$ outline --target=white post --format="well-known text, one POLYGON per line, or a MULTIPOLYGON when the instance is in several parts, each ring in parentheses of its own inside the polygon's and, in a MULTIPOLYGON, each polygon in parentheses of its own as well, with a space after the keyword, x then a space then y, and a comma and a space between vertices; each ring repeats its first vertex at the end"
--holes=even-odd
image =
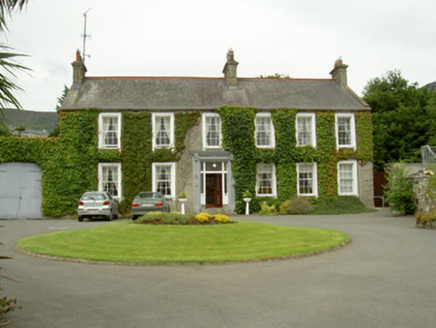
POLYGON ((249 208, 249 204, 252 199, 250 198, 243 198, 243 199, 246 203, 246 211, 245 215, 249 215, 250 213, 249 208))
POLYGON ((185 206, 186 198, 180 198, 179 200, 181 204, 181 213, 184 214, 185 214, 185 206))

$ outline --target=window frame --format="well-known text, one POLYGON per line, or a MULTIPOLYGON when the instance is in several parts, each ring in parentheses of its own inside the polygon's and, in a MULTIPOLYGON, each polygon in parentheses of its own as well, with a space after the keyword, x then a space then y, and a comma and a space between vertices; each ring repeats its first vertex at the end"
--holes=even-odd
POLYGON ((122 191, 122 168, 121 163, 98 163, 98 191, 106 191, 104 190, 103 181, 103 168, 108 167, 116 167, 117 173, 117 183, 118 195, 116 196, 111 195, 112 198, 116 200, 121 200, 123 196, 122 191))
POLYGON ((100 113, 98 117, 98 145, 99 149, 121 149, 121 113, 110 113, 106 112, 104 113, 100 113), (105 137, 103 129, 103 123, 105 118, 115 118, 118 120, 117 135, 117 145, 115 146, 107 146, 104 141, 105 137))
POLYGON ((337 149, 344 148, 351 148, 356 149, 356 134, 355 121, 355 117, 354 113, 336 113, 335 116, 335 133, 337 149), (339 118, 349 118, 350 120, 350 144, 342 145, 339 144, 339 137, 338 122, 339 118))
POLYGON ((315 162, 311 163, 297 163, 297 192, 298 196, 303 196, 318 197, 318 179, 317 168, 317 164, 318 163, 315 162), (299 176, 301 168, 299 167, 304 165, 306 166, 311 165, 312 165, 312 193, 303 193, 305 194, 300 193, 300 176, 299 176))
POLYGON ((316 128, 316 117, 315 113, 297 113, 295 123, 296 137, 296 141, 297 147, 311 146, 315 148, 317 147, 316 128), (311 120, 311 124, 310 128, 311 134, 311 141, 309 145, 303 145, 299 144, 299 133, 300 133, 299 129, 298 120, 300 118, 310 118, 311 120))
POLYGON ((157 178, 156 180, 157 167, 168 166, 170 166, 171 182, 170 187, 171 185, 171 195, 164 195, 165 198, 169 199, 174 200, 176 196, 176 162, 156 162, 152 163, 152 190, 153 192, 157 192, 157 178))
POLYGON ((265 163, 260 163, 256 165, 256 196, 259 197, 276 197, 277 195, 277 186, 276 171, 275 164, 265 163), (258 176, 259 168, 264 167, 268 167, 268 166, 272 167, 271 174, 272 172, 271 185, 272 193, 270 194, 264 194, 258 193, 259 187, 259 181, 258 176))
POLYGON ((275 148, 275 133, 273 121, 272 116, 270 112, 264 112, 262 113, 257 113, 255 117, 255 134, 254 136, 255 140, 255 144, 257 148, 275 148), (257 118, 261 118, 262 117, 266 117, 270 119, 270 145, 258 145, 257 135, 258 131, 257 118))
POLYGON ((222 147, 222 123, 220 115, 217 113, 203 113, 202 118, 202 131, 203 145, 203 149, 221 149, 222 147), (207 140, 207 119, 210 118, 218 118, 219 120, 219 145, 217 146, 212 146, 208 145, 207 140))
POLYGON ((338 195, 341 196, 358 196, 358 178, 357 165, 357 161, 355 160, 348 160, 344 161, 339 161, 337 164, 337 175, 338 191, 338 195), (352 185, 352 189, 354 189, 350 192, 341 192, 341 178, 340 174, 341 170, 340 169, 341 165, 349 165, 352 164, 352 179, 353 177, 352 185))
POLYGON ((174 148, 174 133, 175 135, 174 126, 174 113, 170 113, 167 112, 163 113, 152 113, 152 148, 153 150, 158 149, 163 149, 174 148), (169 137, 170 141, 168 145, 157 145, 156 140, 157 134, 156 136, 157 131, 156 120, 157 118, 161 118, 164 117, 169 117, 170 119, 170 130, 169 137))

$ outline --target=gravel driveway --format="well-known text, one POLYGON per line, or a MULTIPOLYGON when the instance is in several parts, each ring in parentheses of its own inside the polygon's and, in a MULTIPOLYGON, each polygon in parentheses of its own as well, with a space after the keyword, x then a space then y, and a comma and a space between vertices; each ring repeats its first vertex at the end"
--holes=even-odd
POLYGON ((350 235, 352 242, 340 250, 307 258, 278 261, 219 265, 127 266, 96 265, 38 259, 13 251, 15 240, 36 234, 108 224, 104 222, 79 222, 67 220, 20 220, 0 221, 0 239, 5 245, 0 248, 0 254, 12 256, 14 260, 2 261, 3 274, 17 281, 2 280, 5 295, 19 299, 23 308, 11 313, 8 318, 13 321, 7 328, 132 327, 340 327, 409 327, 436 327, 436 230, 416 229, 413 217, 393 217, 385 210, 367 214, 332 216, 276 216, 272 217, 240 216, 236 218, 281 225, 289 225, 325 228, 342 231, 350 235))

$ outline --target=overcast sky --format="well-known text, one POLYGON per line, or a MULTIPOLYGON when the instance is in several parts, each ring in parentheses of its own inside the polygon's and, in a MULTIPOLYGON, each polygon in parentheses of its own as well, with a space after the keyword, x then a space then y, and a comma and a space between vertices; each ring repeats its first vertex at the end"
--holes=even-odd
POLYGON ((348 67, 348 84, 359 96, 370 79, 381 76, 389 70, 399 69, 405 78, 422 86, 436 80, 436 0, 210 0, 30 0, 26 10, 15 14, 8 21, 9 31, 1 36, 1 41, 30 57, 19 59, 21 63, 32 69, 31 74, 20 74, 17 82, 24 91, 17 95, 25 110, 54 111, 64 85, 70 86, 72 82, 72 62, 75 58, 75 52, 83 47, 84 12, 91 8, 87 15, 87 34, 91 35, 86 44, 88 76, 180 76, 221 77, 228 49, 233 48, 238 65, 238 77, 251 77, 280 73, 296 78, 330 78, 329 74, 336 59, 341 56, 348 67))

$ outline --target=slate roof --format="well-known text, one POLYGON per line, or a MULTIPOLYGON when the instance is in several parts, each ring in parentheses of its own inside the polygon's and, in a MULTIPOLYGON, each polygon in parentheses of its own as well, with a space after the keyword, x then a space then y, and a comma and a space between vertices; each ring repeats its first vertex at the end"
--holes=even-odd
POLYGON ((300 110, 345 110, 349 111, 370 110, 369 106, 351 90, 347 87, 342 86, 332 79, 280 79, 238 78, 238 87, 227 87, 224 78, 165 77, 85 77, 82 84, 73 84, 62 106, 61 110, 76 110, 94 108, 109 111, 132 110, 174 111, 181 110, 212 110, 226 105, 246 107, 253 107, 259 109, 296 108, 300 110))

